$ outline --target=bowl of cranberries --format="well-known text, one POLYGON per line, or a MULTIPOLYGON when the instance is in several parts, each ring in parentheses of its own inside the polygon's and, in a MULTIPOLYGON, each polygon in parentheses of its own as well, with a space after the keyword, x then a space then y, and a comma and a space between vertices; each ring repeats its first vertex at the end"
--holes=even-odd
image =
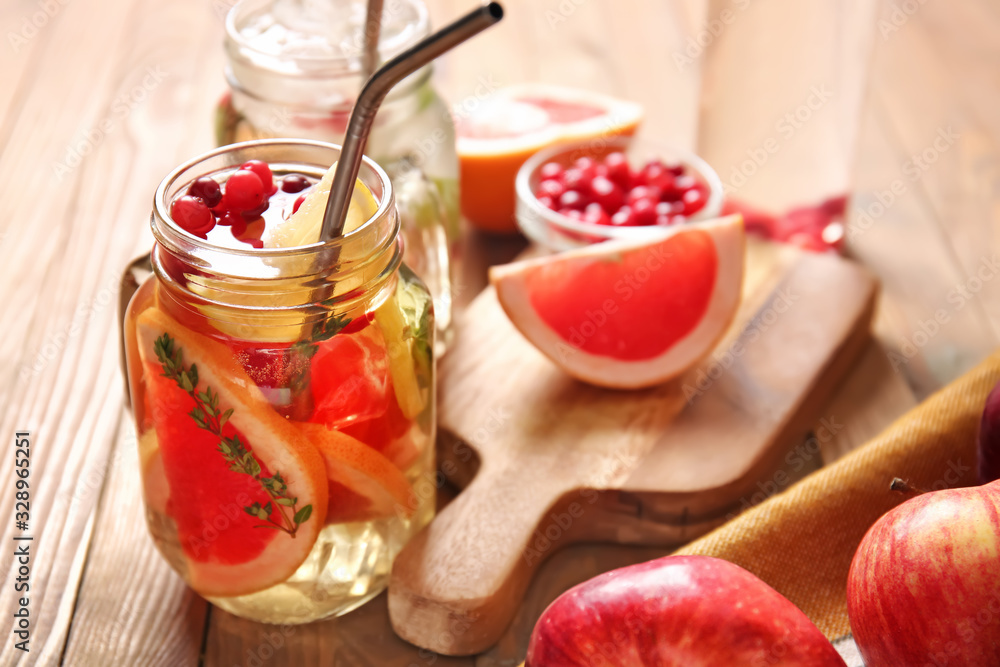
POLYGON ((622 137, 615 139, 556 145, 537 153, 521 167, 516 180, 518 225, 527 237, 554 250, 564 250, 616 238, 635 238, 649 234, 657 228, 716 217, 721 213, 723 187, 718 175, 704 160, 690 153, 622 137))

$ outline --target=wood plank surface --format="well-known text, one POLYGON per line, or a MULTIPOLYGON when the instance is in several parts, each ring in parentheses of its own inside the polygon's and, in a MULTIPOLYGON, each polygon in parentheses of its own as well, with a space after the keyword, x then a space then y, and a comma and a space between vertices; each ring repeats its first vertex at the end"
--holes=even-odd
MULTIPOLYGON (((14 650, 10 629, 17 596, 9 583, 17 569, 10 548, 1 549, 0 665, 195 665, 227 665, 257 665, 270 632, 211 611, 163 564, 142 526, 135 448, 121 404, 116 315, 118 274, 131 258, 149 248, 148 208, 155 185, 177 163, 211 147, 211 113, 224 87, 221 16, 232 0, 177 0, 165 4, 135 0, 6 0, 0 8, 0 290, 2 382, 0 386, 0 481, 13 480, 13 432, 31 430, 32 637, 30 654, 14 650)), ((878 339, 824 413, 845 425, 822 451, 829 460, 862 443, 912 403, 951 380, 994 348, 1000 335, 1000 285, 990 264, 1000 249, 1000 98, 995 77, 1000 55, 1000 7, 988 0, 921 3, 915 11, 898 15, 900 3, 879 2, 869 20, 863 2, 793 3, 789 0, 643 0, 633 3, 506 0, 506 21, 436 67, 437 84, 452 103, 473 102, 490 86, 530 79, 581 86, 637 100, 648 108, 642 135, 711 153, 722 175, 772 132, 776 107, 797 107, 813 70, 838 93, 814 117, 830 112, 837 131, 804 128, 742 193, 777 206, 807 200, 853 181, 849 250, 879 277, 884 288, 875 324, 878 339), (724 9, 743 9, 686 67, 674 61, 724 9), (784 64, 806 46, 803 27, 832 29, 818 50, 828 59, 784 64), (843 158, 819 179, 809 167, 815 145, 843 158), (950 126, 959 137, 946 146, 936 137, 950 126), (897 180, 903 187, 888 206, 881 202, 897 180), (929 167, 912 172, 914 158, 927 152, 929 167), (873 45, 868 63, 859 45, 867 36, 873 45)), ((404 645, 387 633, 383 598, 352 616, 293 632, 265 664, 513 665, 523 658, 528 631, 546 603, 566 587, 609 568, 660 554, 649 550, 580 546, 564 550, 544 566, 507 634, 491 651, 473 660, 449 661, 404 645)), ((485 264, 509 259, 521 243, 468 235, 460 300, 468 301, 482 288, 485 264)), ((1 539, 13 544, 13 493, 0 494, 1 539)), ((437 25, 469 8, 464 0, 429 1, 437 25)))

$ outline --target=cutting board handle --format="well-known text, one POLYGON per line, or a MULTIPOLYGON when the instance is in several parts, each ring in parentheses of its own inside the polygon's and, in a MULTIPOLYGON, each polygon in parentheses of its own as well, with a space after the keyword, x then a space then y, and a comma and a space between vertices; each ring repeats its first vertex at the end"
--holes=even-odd
POLYGON ((389 584, 388 607, 393 629, 405 640, 445 655, 467 655, 484 651, 500 638, 519 604, 535 569, 549 556, 580 533, 585 522, 580 520, 599 497, 595 491, 571 491, 560 486, 555 475, 539 475, 537 471, 490 470, 484 466, 473 481, 432 523, 410 541, 396 559, 389 584))

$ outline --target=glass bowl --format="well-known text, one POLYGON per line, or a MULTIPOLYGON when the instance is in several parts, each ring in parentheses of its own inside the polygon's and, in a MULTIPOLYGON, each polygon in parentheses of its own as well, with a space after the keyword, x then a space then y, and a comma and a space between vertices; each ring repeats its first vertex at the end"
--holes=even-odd
POLYGON ((613 152, 619 151, 625 154, 631 167, 636 170, 651 160, 657 159, 667 164, 683 164, 687 172, 707 188, 707 200, 705 206, 685 221, 694 221, 718 217, 721 211, 724 193, 722 183, 718 175, 703 159, 689 152, 647 141, 636 140, 629 137, 591 139, 580 142, 554 145, 535 154, 520 168, 516 180, 516 216, 519 227, 529 239, 554 251, 562 251, 612 239, 637 239, 662 234, 663 226, 620 226, 597 224, 580 221, 554 211, 538 201, 534 193, 540 181, 540 168, 547 163, 555 162, 566 168, 579 158, 586 156, 598 160, 613 152))

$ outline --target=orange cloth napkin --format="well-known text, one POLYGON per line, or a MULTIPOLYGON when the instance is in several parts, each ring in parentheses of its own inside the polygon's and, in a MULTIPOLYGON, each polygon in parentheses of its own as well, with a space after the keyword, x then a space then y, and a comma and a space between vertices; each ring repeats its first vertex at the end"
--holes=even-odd
POLYGON ((756 574, 802 609, 832 641, 850 633, 846 604, 846 585, 850 562, 865 532, 881 515, 908 498, 888 489, 892 479, 899 476, 918 488, 929 489, 975 485, 977 430, 986 396, 1000 378, 1000 352, 995 354, 897 420, 886 431, 846 457, 812 475, 675 553, 712 555, 737 564, 756 574))

